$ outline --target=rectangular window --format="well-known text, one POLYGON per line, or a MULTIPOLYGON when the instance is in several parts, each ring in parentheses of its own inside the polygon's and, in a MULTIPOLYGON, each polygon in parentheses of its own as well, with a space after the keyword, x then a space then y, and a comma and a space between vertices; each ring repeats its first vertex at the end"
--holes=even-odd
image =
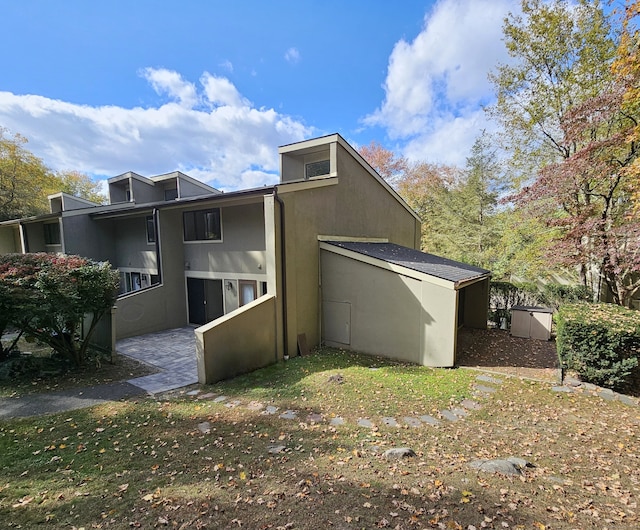
POLYGON ((328 175, 330 172, 330 160, 323 160, 321 161, 313 162, 305 164, 305 178, 308 179, 319 176, 328 175))
POLYGON ((256 299, 257 295, 257 282, 249 280, 238 280, 239 294, 239 306, 245 305, 251 302, 256 299))
POLYGON ((58 223, 50 223, 48 224, 44 224, 44 239, 46 245, 61 245, 60 231, 60 227, 58 223))
POLYGON ((221 240, 221 220, 219 207, 213 209, 184 212, 183 213, 184 241, 204 241, 221 240))
POLYGON ((166 189, 164 192, 164 200, 166 201, 170 201, 174 200, 178 198, 178 192, 177 188, 173 188, 175 189, 166 189))
POLYGON ((146 216, 146 225, 147 243, 155 243, 156 241, 155 224, 153 216, 146 216))

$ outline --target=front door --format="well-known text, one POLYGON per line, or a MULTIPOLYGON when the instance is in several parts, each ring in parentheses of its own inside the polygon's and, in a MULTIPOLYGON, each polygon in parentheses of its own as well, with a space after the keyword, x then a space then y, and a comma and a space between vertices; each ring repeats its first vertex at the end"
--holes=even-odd
POLYGON ((202 325, 224 315, 224 310, 222 280, 213 280, 187 277, 187 284, 188 306, 188 319, 190 324, 202 325))

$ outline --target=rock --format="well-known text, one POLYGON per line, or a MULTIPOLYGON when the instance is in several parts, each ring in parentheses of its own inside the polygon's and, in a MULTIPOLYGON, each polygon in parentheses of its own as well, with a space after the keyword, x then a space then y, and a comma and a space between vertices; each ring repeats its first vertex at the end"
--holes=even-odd
POLYGON ((198 428, 202 434, 210 434, 211 430, 211 426, 209 422, 203 422, 198 424, 198 428))
POLYGON ((344 383, 344 379, 343 375, 338 373, 338 374, 331 375, 328 379, 328 383, 342 384, 344 383))
POLYGON ((290 420, 296 419, 297 415, 297 412, 292 410, 287 410, 281 414, 280 413, 279 418, 283 419, 290 420))
POLYGON ((415 457, 416 453, 410 448, 406 447, 399 448, 394 448, 386 450, 383 454, 384 457, 390 459, 399 459, 404 458, 415 457))
POLYGON ((469 466, 475 469, 486 472, 499 473, 506 475, 522 475, 522 470, 528 467, 534 467, 529 462, 523 459, 515 457, 511 457, 506 459, 484 460, 478 460, 470 462, 469 466))
POLYGON ((273 454, 278 454, 283 452, 286 450, 286 446, 282 445, 273 445, 275 446, 270 446, 268 449, 268 453, 273 454))

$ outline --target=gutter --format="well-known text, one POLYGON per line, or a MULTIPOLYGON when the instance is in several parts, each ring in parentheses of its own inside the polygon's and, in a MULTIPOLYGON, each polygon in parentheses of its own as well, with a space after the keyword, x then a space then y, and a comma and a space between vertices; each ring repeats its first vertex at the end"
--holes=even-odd
MULTIPOLYGON (((278 194, 278 187, 274 185, 274 199, 279 203, 280 219, 280 232, 281 254, 282 288, 282 312, 283 334, 283 351, 285 356, 289 356, 288 349, 288 335, 287 302, 286 260, 285 227, 285 206, 283 201, 278 194)), ((277 356, 277 349, 276 351, 276 358, 277 356)))
POLYGON ((163 283, 162 274, 162 267, 160 247, 160 238, 158 216, 158 208, 154 208, 152 214, 154 227, 155 237, 155 247, 157 267, 158 279, 158 283, 161 284, 163 283))

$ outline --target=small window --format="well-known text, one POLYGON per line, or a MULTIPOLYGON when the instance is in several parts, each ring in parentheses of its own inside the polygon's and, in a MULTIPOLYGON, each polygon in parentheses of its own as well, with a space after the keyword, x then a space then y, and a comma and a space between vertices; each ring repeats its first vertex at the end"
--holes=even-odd
POLYGON ((221 233, 220 210, 218 207, 213 209, 183 212, 184 241, 204 241, 221 240, 221 233))
POLYGON ((60 227, 58 223, 50 223, 48 224, 44 224, 44 239, 46 245, 61 245, 60 231, 60 227))
POLYGON ((251 302, 256 299, 257 295, 257 282, 249 280, 239 280, 238 284, 240 297, 239 306, 243 306, 251 302))
POLYGON ((125 192, 126 200, 127 202, 131 202, 132 198, 130 187, 131 186, 127 185, 125 187, 125 192))
POLYGON ((147 243, 155 243, 156 239, 155 224, 153 216, 146 216, 146 225, 147 243))
POLYGON ((178 192, 177 188, 173 188, 175 189, 165 189, 164 194, 164 200, 166 201, 170 201, 174 200, 178 198, 178 192))
POLYGON ((305 178, 308 179, 319 176, 326 175, 330 173, 330 160, 323 160, 321 161, 313 162, 305 164, 305 178))

